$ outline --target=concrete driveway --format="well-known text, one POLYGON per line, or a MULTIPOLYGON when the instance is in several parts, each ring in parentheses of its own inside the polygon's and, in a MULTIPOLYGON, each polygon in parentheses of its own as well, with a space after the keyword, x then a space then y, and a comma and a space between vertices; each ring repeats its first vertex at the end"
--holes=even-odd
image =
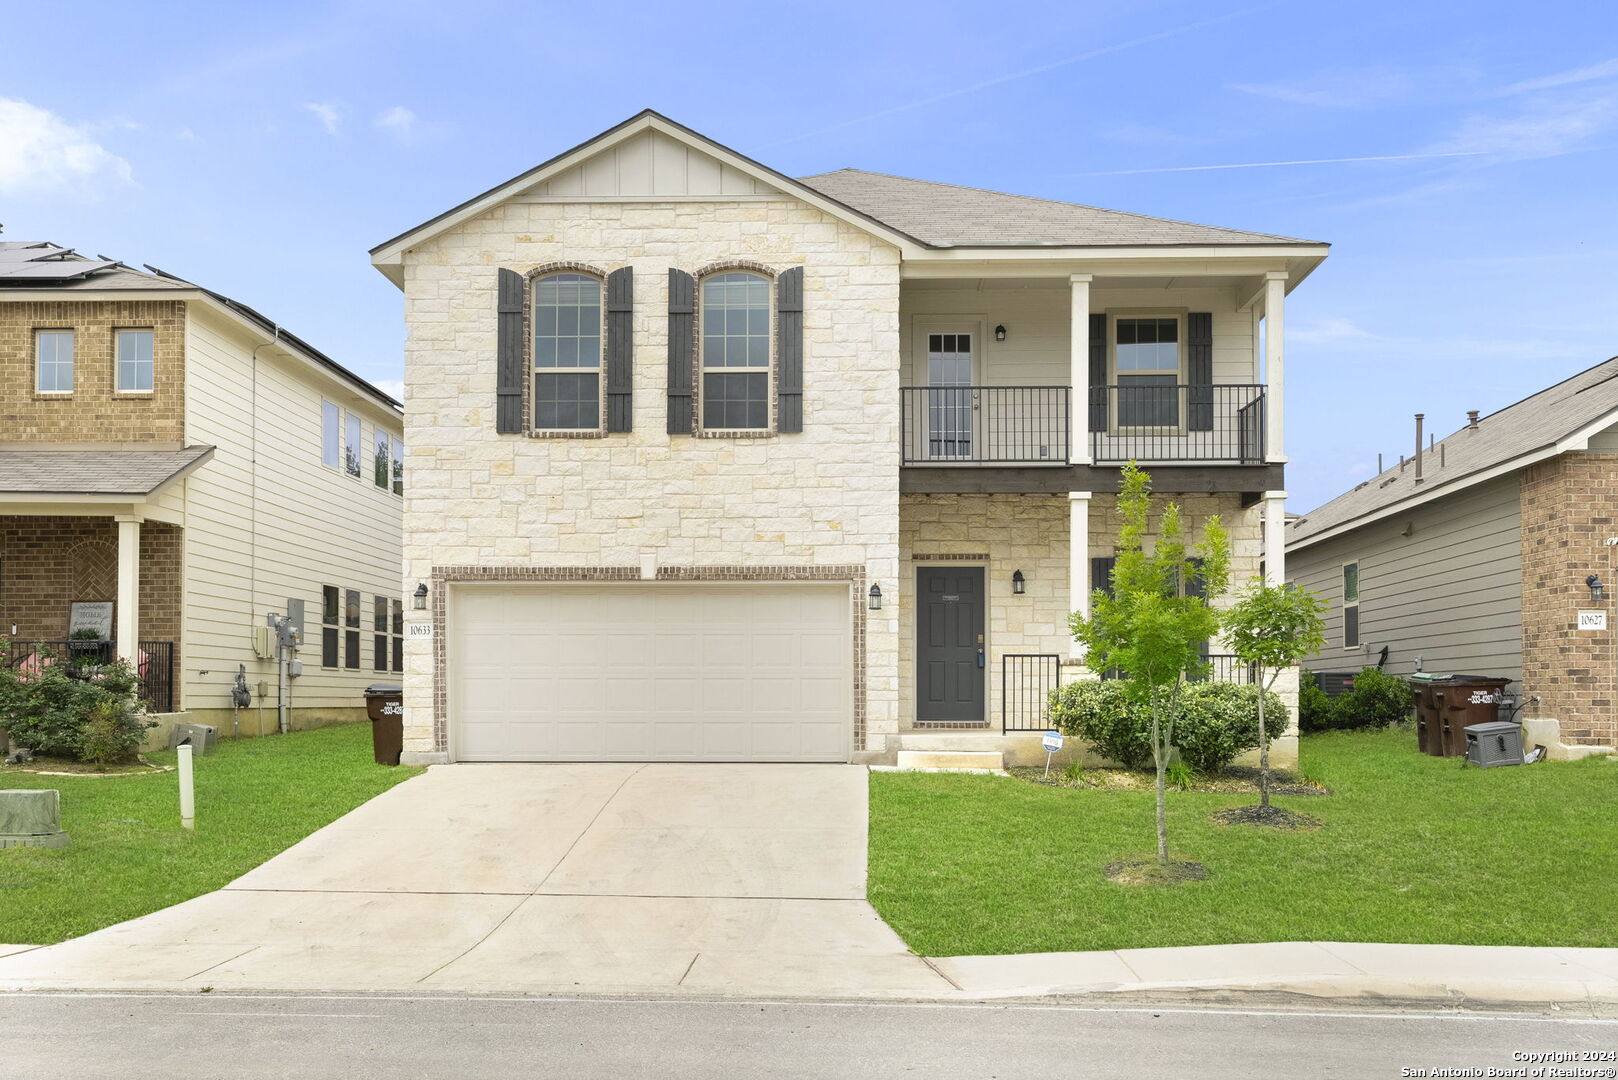
POLYGON ((950 984, 908 950, 865 900, 867 799, 864 768, 833 765, 458 764, 438 767, 383 794, 219 891, 60 945, 0 957, 0 987, 375 990, 928 996, 951 991, 950 984))

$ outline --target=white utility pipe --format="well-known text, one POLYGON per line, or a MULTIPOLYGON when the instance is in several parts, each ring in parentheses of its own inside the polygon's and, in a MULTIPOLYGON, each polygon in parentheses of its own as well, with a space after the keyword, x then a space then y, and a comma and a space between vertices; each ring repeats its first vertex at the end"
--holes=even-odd
POLYGON ((182 828, 194 829, 195 807, 193 764, 193 748, 189 743, 177 747, 180 791, 180 811, 182 828))

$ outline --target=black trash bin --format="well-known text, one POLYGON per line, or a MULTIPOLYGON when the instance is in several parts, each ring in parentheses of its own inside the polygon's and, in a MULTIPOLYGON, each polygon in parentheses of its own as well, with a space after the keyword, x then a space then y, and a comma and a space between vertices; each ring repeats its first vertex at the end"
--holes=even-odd
POLYGON ((374 684, 367 687, 364 692, 369 717, 372 723, 374 760, 380 764, 394 766, 399 764, 402 751, 402 686, 393 684, 374 684))

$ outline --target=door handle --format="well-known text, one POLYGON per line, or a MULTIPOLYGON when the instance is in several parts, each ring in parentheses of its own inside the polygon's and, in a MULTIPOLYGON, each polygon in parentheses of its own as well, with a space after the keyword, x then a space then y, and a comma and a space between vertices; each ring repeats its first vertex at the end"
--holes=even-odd
POLYGON ((985 666, 985 654, 983 650, 979 648, 976 655, 977 667, 982 670, 985 666))

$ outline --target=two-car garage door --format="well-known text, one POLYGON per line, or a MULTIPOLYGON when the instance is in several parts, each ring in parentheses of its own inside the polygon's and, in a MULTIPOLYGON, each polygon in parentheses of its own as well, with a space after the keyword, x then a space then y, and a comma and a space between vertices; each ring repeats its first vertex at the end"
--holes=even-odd
POLYGON ((451 682, 452 751, 459 760, 606 761, 848 761, 852 700, 849 588, 847 584, 589 584, 456 586, 450 600, 448 657, 451 682))

